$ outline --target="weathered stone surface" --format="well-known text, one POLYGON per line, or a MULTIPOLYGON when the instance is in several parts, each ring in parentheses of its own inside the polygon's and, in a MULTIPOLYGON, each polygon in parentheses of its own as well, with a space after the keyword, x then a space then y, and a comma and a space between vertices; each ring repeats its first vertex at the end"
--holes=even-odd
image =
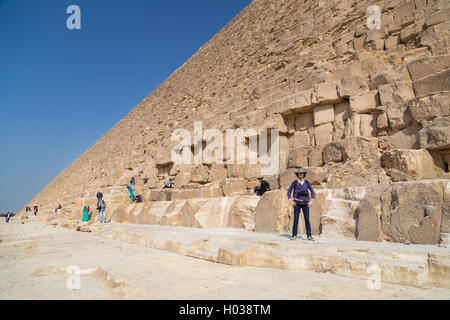
POLYGON ((393 149, 415 149, 420 147, 419 136, 419 132, 417 127, 413 126, 408 127, 400 130, 390 134, 389 136, 379 137, 379 142, 380 148, 384 150, 393 149))
POLYGON ((411 122, 410 115, 407 109, 405 108, 387 107, 385 112, 386 112, 389 124, 390 129, 395 130, 399 130, 404 128, 408 126, 411 122))
POLYGON ((221 186, 223 191, 224 196, 232 196, 232 195, 245 193, 247 189, 247 180, 246 180, 242 178, 229 178, 223 181, 221 186))
POLYGON ((435 177, 435 171, 432 157, 428 151, 423 149, 417 150, 402 149, 398 150, 390 150, 382 155, 381 160, 382 165, 386 170, 387 174, 391 177, 393 181, 404 181, 411 180, 430 179, 435 177))
POLYGON ((361 113, 365 113, 370 112, 375 110, 377 105, 376 100, 376 96, 377 92, 376 91, 372 91, 367 93, 355 96, 351 96, 350 101, 350 109, 352 112, 361 113))
POLYGON ((200 183, 204 183, 208 182, 209 175, 209 171, 207 166, 203 165, 197 165, 192 168, 192 181, 195 182, 200 183))
POLYGON ((374 115, 370 114, 361 114, 360 119, 360 128, 361 136, 368 137, 374 137, 375 135, 375 119, 374 115))
POLYGON ((329 143, 332 142, 333 138, 333 126, 331 123, 327 123, 318 126, 314 128, 316 145, 324 145, 329 143))
POLYGON ((442 56, 437 56, 421 58, 411 62, 407 66, 407 67, 413 81, 415 81, 434 74, 446 69, 450 67, 450 55, 446 55, 442 56))
POLYGON ((291 168, 295 167, 295 168, 308 166, 308 160, 309 148, 295 148, 297 149, 293 149, 290 153, 289 160, 289 167, 291 168))
POLYGON ((450 91, 450 68, 432 75, 421 79, 414 82, 413 85, 416 97, 419 97, 436 93, 444 91, 450 91))
POLYGON ((318 145, 310 149, 308 156, 308 162, 309 166, 320 167, 324 164, 323 162, 323 158, 322 154, 324 146, 325 145, 318 145))
POLYGON ((381 241, 383 236, 382 236, 380 216, 381 214, 381 190, 371 190, 366 196, 360 203, 355 213, 356 219, 356 237, 358 240, 369 241, 381 241))
POLYGON ((255 222, 256 208, 259 201, 261 197, 253 196, 243 196, 236 199, 231 207, 229 212, 227 226, 233 228, 241 228, 250 231, 255 231, 255 222))
POLYGON ((405 182, 393 185, 390 191, 382 194, 382 213, 381 226, 383 233, 393 241, 398 242, 404 242, 407 240, 413 243, 434 244, 438 244, 441 225, 443 201, 443 192, 442 187, 439 183, 423 182, 405 182))
POLYGON ((443 117, 450 116, 450 92, 442 92, 429 96, 421 98, 416 99, 412 99, 408 104, 408 109, 413 119, 418 123, 422 125, 426 125, 435 118, 439 117, 443 117))
POLYGON ((310 139, 308 131, 296 131, 294 137, 294 142, 293 146, 296 150, 297 149, 304 147, 309 147, 310 145, 310 139))
POLYGON ((262 196, 257 205, 256 210, 255 231, 260 232, 276 232, 280 233, 285 232, 290 232, 293 208, 288 201, 285 191, 280 190, 278 191, 273 191, 267 192, 262 196))
POLYGON ((338 143, 332 143, 325 145, 325 146, 323 150, 323 159, 326 164, 330 163, 331 162, 340 162, 343 160, 342 156, 341 145, 338 143))
POLYGON ((227 168, 224 167, 226 166, 219 164, 213 164, 210 169, 209 174, 208 181, 211 182, 215 181, 219 181, 223 180, 227 178, 227 168))
POLYGON ((443 118, 435 118, 432 123, 428 126, 424 128, 419 132, 420 138, 420 143, 421 147, 426 149, 433 150, 446 149, 450 148, 450 117, 443 118))
POLYGON ((413 89, 411 83, 408 81, 403 81, 379 86, 379 92, 381 104, 384 106, 392 106, 394 107, 406 102, 415 97, 413 89))
POLYGON ((301 131, 306 130, 313 127, 314 126, 313 119, 313 113, 306 113, 298 115, 295 119, 295 127, 297 131, 301 131))
POLYGON ((334 106, 332 105, 322 105, 314 108, 314 125, 317 126, 322 125, 320 124, 330 123, 334 121, 335 114, 334 111, 334 106))

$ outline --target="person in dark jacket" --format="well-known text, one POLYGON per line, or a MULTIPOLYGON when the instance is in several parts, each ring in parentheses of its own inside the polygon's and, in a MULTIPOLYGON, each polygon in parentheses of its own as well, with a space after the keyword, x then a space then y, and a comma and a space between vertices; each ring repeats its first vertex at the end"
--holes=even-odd
POLYGON ((255 194, 259 196, 261 196, 266 192, 270 190, 270 184, 262 177, 258 178, 260 184, 259 186, 255 186, 254 191, 255 194))
POLYGON ((297 179, 291 183, 290 187, 288 190, 288 198, 294 207, 294 220, 291 240, 295 240, 297 236, 298 225, 300 210, 304 210, 303 211, 305 222, 305 226, 307 234, 307 239, 313 241, 315 240, 311 235, 311 228, 309 218, 309 208, 312 204, 315 198, 315 193, 309 181, 305 180, 307 172, 303 168, 299 168, 296 172, 297 179), (308 190, 311 192, 311 198, 308 191, 308 190))
POLYGON ((96 196, 97 196, 97 207, 99 210, 100 205, 101 206, 103 195, 99 190, 96 196))

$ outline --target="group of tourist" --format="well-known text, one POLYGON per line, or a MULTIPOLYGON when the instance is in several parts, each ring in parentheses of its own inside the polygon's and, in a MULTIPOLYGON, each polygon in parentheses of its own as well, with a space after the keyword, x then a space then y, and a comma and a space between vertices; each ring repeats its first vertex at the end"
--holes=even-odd
MULTIPOLYGON (((310 182, 306 180, 306 176, 307 172, 302 168, 300 168, 295 172, 296 178, 291 184, 287 192, 287 197, 294 209, 294 219, 291 240, 297 239, 298 231, 298 225, 300 213, 302 210, 304 216, 307 240, 315 241, 311 234, 311 227, 309 218, 310 210, 309 210, 315 198, 315 193, 310 182)), ((99 190, 96 196, 97 196, 97 209, 99 212, 99 219, 100 223, 106 223, 106 203, 103 199, 103 195, 99 190)), ((263 177, 259 177, 259 186, 255 186, 253 195, 262 196, 268 191, 270 191, 270 184, 263 177)), ((132 177, 127 188, 130 194, 129 199, 133 202, 142 202, 142 199, 140 195, 136 196, 135 195, 132 187, 135 185, 135 178, 132 177)), ((84 205, 82 221, 85 222, 90 221, 90 207, 84 205)), ((172 181, 169 179, 165 181, 163 189, 173 188, 172 181)), ((34 215, 38 215, 38 205, 34 205, 34 215)), ((61 203, 55 210, 56 211, 62 209, 61 203)), ((9 217, 7 217, 7 221, 9 221, 9 217)), ((30 207, 27 207, 27 212, 30 207)))

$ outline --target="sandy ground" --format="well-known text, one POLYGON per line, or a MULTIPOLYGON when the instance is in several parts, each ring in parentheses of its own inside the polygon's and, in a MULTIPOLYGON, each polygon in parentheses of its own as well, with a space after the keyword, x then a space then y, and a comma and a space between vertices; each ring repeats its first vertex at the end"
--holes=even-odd
POLYGON ((252 299, 450 299, 450 290, 437 288, 425 289, 387 284, 382 284, 380 290, 369 290, 365 280, 335 276, 331 274, 248 267, 235 267, 209 262, 172 253, 142 247, 122 242, 102 238, 86 233, 55 227, 41 223, 29 223, 21 224, 17 221, 12 221, 8 224, 0 221, 0 299, 235 299, 239 300, 252 299), (74 272, 81 272, 79 278, 74 272))

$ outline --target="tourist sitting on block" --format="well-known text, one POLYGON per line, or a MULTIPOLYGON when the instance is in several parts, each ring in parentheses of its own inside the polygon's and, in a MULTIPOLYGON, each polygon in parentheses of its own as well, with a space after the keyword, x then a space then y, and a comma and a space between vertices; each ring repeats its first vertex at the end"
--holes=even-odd
POLYGON ((259 186, 255 186, 254 190, 254 194, 260 196, 261 196, 266 192, 270 190, 270 185, 263 177, 259 177, 261 178, 258 178, 260 184, 259 186))

